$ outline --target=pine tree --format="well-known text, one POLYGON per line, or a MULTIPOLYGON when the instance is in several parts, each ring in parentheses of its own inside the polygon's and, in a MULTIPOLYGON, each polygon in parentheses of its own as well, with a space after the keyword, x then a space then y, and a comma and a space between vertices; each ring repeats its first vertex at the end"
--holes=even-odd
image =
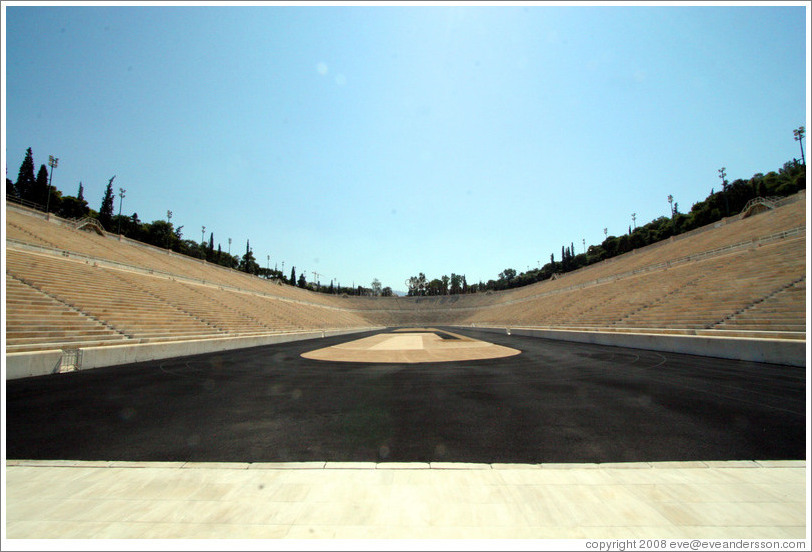
POLYGON ((112 221, 114 205, 114 196, 112 190, 112 183, 115 178, 115 175, 109 180, 100 208, 98 218, 99 221, 106 230, 110 230, 112 226, 112 221))
POLYGON ((32 201, 34 200, 32 196, 35 188, 34 166, 32 150, 29 146, 26 152, 26 155, 24 160, 20 167, 16 184, 16 191, 20 198, 25 200, 32 201))

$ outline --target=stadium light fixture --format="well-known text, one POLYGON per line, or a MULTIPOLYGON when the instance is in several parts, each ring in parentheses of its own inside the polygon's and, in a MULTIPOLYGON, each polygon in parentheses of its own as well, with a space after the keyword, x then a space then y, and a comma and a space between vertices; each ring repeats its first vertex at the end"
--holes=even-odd
POLYGON ((805 160, 803 146, 802 141, 805 135, 805 126, 801 126, 793 131, 795 140, 798 141, 801 149, 802 162, 805 166, 805 160))
POLYGON ((167 241, 166 245, 167 249, 170 249, 170 243, 171 226, 171 222, 172 216, 173 214, 171 210, 167 210, 167 219, 168 225, 170 228, 167 229, 167 235, 166 237, 167 241))
POLYGON ((49 155, 49 159, 48 163, 51 168, 49 175, 48 189, 48 193, 46 203, 46 219, 49 220, 49 210, 50 196, 52 177, 54 170, 58 165, 59 159, 49 155))
POLYGON ((119 242, 121 238, 121 219, 122 207, 124 196, 125 198, 126 189, 120 188, 119 187, 120 197, 120 205, 118 221, 118 228, 119 242))
POLYGON ((726 179, 725 167, 718 170, 719 174, 719 178, 722 180, 723 192, 725 198, 726 210, 726 216, 730 216, 729 209, 728 198, 727 194, 728 182, 726 179))

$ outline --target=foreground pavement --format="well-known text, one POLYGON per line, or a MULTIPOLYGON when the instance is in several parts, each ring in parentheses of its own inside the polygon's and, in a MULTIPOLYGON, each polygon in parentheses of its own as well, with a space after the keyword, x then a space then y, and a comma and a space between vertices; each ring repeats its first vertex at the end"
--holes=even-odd
POLYGON ((202 539, 206 538, 301 539, 628 539, 640 538, 743 539, 808 539, 806 508, 806 461, 745 461, 594 464, 510 464, 329 462, 263 463, 121 462, 36 460, 8 460, 6 466, 6 538, 11 539, 202 539))

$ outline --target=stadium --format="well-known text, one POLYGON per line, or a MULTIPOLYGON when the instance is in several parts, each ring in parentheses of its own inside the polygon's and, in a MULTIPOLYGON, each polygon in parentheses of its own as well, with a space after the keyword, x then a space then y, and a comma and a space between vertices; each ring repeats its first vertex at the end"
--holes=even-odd
POLYGON ((803 538, 809 534, 806 513, 806 195, 803 191, 779 201, 760 199, 738 215, 540 283, 505 291, 434 297, 359 297, 317 293, 236 271, 106 232, 91 220, 66 220, 6 201, 6 379, 7 533, 10 538, 280 538, 613 538, 623 536, 685 538, 803 538))

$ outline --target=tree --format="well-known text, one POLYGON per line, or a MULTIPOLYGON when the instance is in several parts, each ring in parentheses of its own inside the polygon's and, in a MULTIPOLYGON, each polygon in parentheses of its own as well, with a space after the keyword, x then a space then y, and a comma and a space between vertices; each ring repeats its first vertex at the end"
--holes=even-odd
POLYGON ((303 272, 299 277, 298 282, 298 287, 305 289, 307 286, 306 278, 303 272))
POLYGON ((78 219, 82 218, 88 214, 89 208, 86 201, 72 196, 62 197, 61 204, 57 212, 59 216, 69 219, 78 219))
POLYGON ((210 235, 210 237, 206 259, 210 261, 214 256, 214 250, 213 231, 210 235))
POLYGON ((454 273, 452 273, 450 279, 450 292, 452 295, 457 294, 464 293, 463 288, 464 277, 461 276, 454 273))
POLYGON ((32 195, 35 189, 34 164, 32 150, 29 146, 26 152, 26 155, 20 167, 16 184, 16 192, 21 199, 30 201, 34 201, 32 195))
POLYGON ((435 278, 428 282, 426 286, 426 294, 429 296, 437 296, 442 295, 442 290, 443 284, 440 279, 435 278))
POLYGON ((53 211, 58 213, 59 216, 69 219, 77 219, 82 218, 88 215, 90 211, 89 207, 83 196, 83 187, 81 181, 80 183, 76 197, 70 196, 61 197, 61 201, 59 206, 54 208, 53 211))
POLYGON ((9 194, 16 197, 19 197, 15 184, 7 177, 6 178, 6 182, 7 194, 9 194))
POLYGON ((372 295, 376 296, 380 296, 382 291, 382 285, 380 281, 376 278, 374 278, 371 284, 372 295))
POLYGON ((410 278, 404 282, 407 287, 407 296, 417 296, 418 292, 418 278, 414 276, 408 277, 410 278))
POLYGON ((42 164, 37 174, 32 193, 32 201, 43 206, 45 206, 48 200, 49 185, 48 184, 48 170, 45 164, 42 164))
POLYGON ((422 296, 426 294, 427 284, 427 279, 424 273, 420 272, 418 276, 417 282, 418 286, 418 294, 422 296))
POLYGON ((384 297, 389 297, 393 296, 393 291, 391 287, 387 286, 382 289, 381 294, 384 297))
POLYGON ((169 249, 172 249, 177 239, 177 235, 173 228, 172 223, 164 220, 156 220, 151 223, 144 225, 143 234, 143 238, 146 243, 169 249))
POLYGON ((297 281, 296 279, 296 275, 295 266, 293 266, 291 270, 291 274, 289 282, 290 282, 290 285, 296 285, 297 281))
POLYGON ((109 181, 103 197, 98 217, 99 221, 106 230, 111 230, 114 204, 114 195, 112 189, 112 183, 115 178, 115 174, 109 181))
POLYGON ((247 273, 256 275, 259 271, 259 265, 255 260, 252 252, 250 248, 250 242, 251 241, 247 240, 246 248, 246 252, 239 264, 239 270, 247 273))

